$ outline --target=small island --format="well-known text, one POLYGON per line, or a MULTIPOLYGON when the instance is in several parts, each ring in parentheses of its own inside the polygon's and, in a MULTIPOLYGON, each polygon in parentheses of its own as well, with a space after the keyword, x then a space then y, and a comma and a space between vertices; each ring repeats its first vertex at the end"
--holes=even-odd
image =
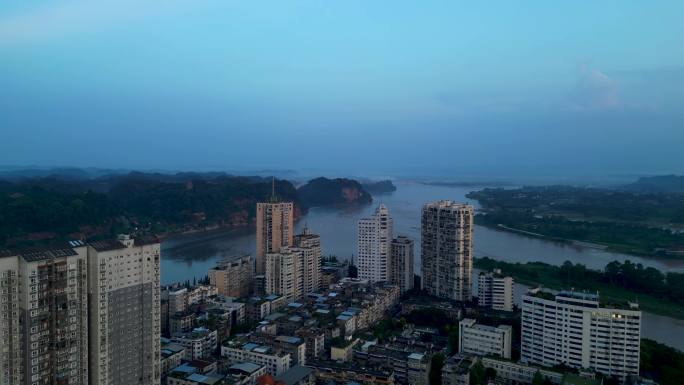
POLYGON ((362 187, 367 191, 372 194, 386 194, 391 193, 397 190, 396 186, 392 182, 391 180, 384 180, 380 181, 372 181, 362 182, 362 187))

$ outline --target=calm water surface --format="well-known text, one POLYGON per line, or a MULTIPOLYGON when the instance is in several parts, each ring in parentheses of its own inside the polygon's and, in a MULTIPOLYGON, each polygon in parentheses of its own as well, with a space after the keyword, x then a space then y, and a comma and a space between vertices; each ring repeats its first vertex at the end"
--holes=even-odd
MULTIPOLYGON (((388 207, 393 218, 395 235, 408 235, 414 239, 418 249, 420 238, 420 211, 423 204, 432 200, 447 199, 470 203, 478 207, 477 203, 464 197, 468 192, 479 188, 465 187, 434 186, 399 181, 395 193, 376 196, 373 204, 343 209, 335 208, 314 208, 295 225, 297 232, 307 225, 315 233, 320 234, 323 253, 347 259, 356 253, 356 224, 358 219, 371 215, 378 203, 383 203, 388 207)), ((628 260, 665 271, 675 271, 684 272, 684 261, 672 261, 639 257, 539 239, 526 237, 513 233, 475 226, 474 231, 474 253, 476 257, 486 256, 510 262, 540 261, 557 265, 567 260, 586 265, 591 268, 600 269, 613 260, 623 261, 628 260)), ((181 236, 165 240, 162 244, 162 260, 161 265, 162 283, 169 283, 204 277, 209 269, 220 259, 246 253, 255 253, 255 236, 253 230, 237 231, 222 230, 181 236)), ((644 313, 642 332, 644 336, 684 350, 684 321, 644 313)), ((416 250, 416 273, 420 270, 419 250, 416 250)), ((519 296, 524 290, 521 284, 517 291, 519 296)))

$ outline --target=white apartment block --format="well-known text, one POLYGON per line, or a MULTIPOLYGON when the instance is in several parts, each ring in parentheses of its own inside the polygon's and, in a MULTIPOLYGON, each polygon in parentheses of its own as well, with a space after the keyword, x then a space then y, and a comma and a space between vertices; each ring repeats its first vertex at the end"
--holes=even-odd
POLYGON ((476 320, 465 318, 459 322, 459 353, 464 353, 473 354, 481 356, 487 356, 491 355, 509 359, 511 358, 511 349, 512 327, 508 325, 501 325, 497 327, 477 324, 476 320))
POLYGON ((160 243, 157 239, 143 240, 120 236, 118 240, 96 242, 89 244, 88 259, 89 294, 89 385, 156 385, 160 383, 160 273, 159 269, 160 257, 160 243))
POLYGON ((514 299, 514 281, 512 277, 503 275, 499 268, 490 273, 481 272, 478 276, 478 306, 487 307, 501 311, 513 311, 514 299))
POLYGON ((392 240, 390 247, 390 277, 389 282, 400 287, 401 294, 414 288, 414 241, 405 236, 399 236, 392 240))
POLYGON ((231 342, 221 347, 221 356, 227 358, 228 364, 233 364, 245 362, 250 362, 259 365, 265 366, 267 373, 273 376, 277 376, 290 369, 292 359, 289 353, 276 352, 270 347, 253 343, 233 344, 231 342))
POLYGON ((535 289, 523 297, 522 309, 521 362, 546 366, 552 366, 561 363, 571 367, 594 370, 609 376, 616 376, 624 380, 627 376, 639 375, 641 312, 636 304, 630 303, 618 306, 605 306, 600 303, 598 295, 574 292, 561 292, 555 295, 535 289))
POLYGON ((470 301, 472 296, 471 280, 472 270, 472 252, 473 206, 444 200, 425 204, 422 209, 421 232, 421 246, 422 280, 423 287, 429 294, 442 298, 447 298, 459 301, 470 301))
POLYGON ((389 214, 388 210, 384 205, 380 204, 376 209, 373 215, 369 218, 359 219, 358 224, 357 260, 359 279, 368 279, 371 283, 376 282, 389 281, 391 268, 390 263, 390 246, 393 235, 393 221, 389 214))

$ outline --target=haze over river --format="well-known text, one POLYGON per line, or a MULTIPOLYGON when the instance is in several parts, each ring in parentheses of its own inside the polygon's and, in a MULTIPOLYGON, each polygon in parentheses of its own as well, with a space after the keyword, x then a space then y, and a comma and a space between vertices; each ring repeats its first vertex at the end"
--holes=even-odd
MULTIPOLYGON (((313 208, 295 224, 297 233, 306 225, 315 233, 320 235, 323 255, 333 254, 346 260, 356 253, 357 219, 371 215, 378 203, 383 203, 387 206, 394 221, 394 235, 407 235, 415 240, 416 248, 416 273, 420 271, 419 247, 420 239, 420 212, 423 204, 432 200, 447 199, 470 203, 477 207, 477 202, 466 198, 466 193, 483 187, 458 187, 427 185, 410 182, 396 182, 397 192, 375 196, 373 204, 348 208, 313 208)), ((474 255, 478 257, 487 256, 500 260, 515 262, 538 261, 559 265, 567 260, 586 265, 591 268, 602 269, 608 262, 629 260, 666 271, 684 271, 684 260, 675 261, 645 258, 563 243, 528 237, 509 232, 478 226, 474 227, 474 255)), ((165 240, 162 244, 161 279, 163 284, 203 277, 207 274, 207 270, 222 258, 248 253, 253 254, 255 249, 255 235, 253 230, 235 231, 218 230, 209 232, 178 236, 165 240)), ((643 318, 642 333, 644 337, 651 338, 684 350, 684 321, 645 313, 643 318)))

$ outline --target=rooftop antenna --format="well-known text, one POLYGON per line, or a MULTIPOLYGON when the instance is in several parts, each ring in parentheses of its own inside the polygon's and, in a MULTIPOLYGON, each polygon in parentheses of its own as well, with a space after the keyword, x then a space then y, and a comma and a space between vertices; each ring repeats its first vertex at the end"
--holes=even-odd
POLYGON ((275 176, 272 176, 272 189, 271 202, 276 202, 275 189, 275 176))

